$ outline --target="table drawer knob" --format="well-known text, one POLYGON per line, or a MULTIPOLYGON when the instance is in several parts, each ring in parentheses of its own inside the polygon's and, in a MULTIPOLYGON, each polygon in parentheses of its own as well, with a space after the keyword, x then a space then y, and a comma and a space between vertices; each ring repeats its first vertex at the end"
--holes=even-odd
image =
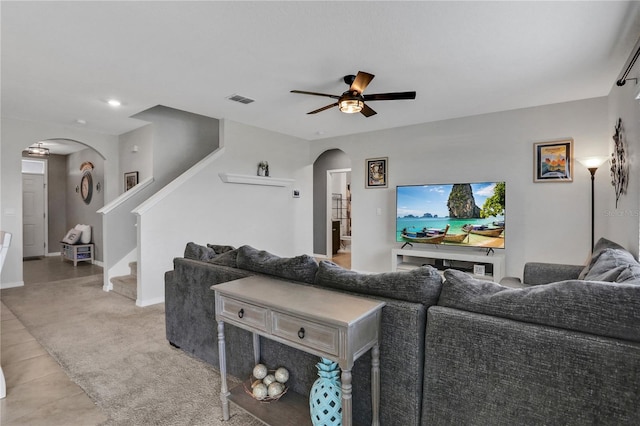
POLYGON ((302 339, 305 337, 305 329, 302 327, 301 327, 298 332, 298 336, 301 340, 302 339))
POLYGON ((244 316, 244 309, 240 309, 239 313, 238 311, 238 316, 239 318, 243 318, 244 316))

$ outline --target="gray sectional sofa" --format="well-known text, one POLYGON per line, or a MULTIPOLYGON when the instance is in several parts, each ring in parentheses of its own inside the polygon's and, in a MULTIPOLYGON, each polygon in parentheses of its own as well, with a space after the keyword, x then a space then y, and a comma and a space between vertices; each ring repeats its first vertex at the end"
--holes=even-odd
MULTIPOLYGON (((309 256, 283 258, 247 246, 239 247, 187 244, 184 257, 174 259, 174 269, 165 274, 166 329, 168 342, 218 367, 218 353, 212 285, 256 274, 266 274, 307 285, 318 286, 384 300, 380 354, 381 386, 380 420, 382 425, 531 425, 640 424, 640 265, 624 248, 604 239, 598 242, 588 266, 526 264, 520 289, 479 280, 456 270, 445 271, 445 280, 429 265, 409 272, 362 274, 345 270, 328 261, 317 262, 309 256)), ((284 366, 291 371, 290 386, 296 393, 307 394, 316 376, 317 358, 261 337, 261 360, 271 367, 284 366)), ((254 364, 251 334, 233 327, 226 328, 227 372, 239 378, 248 377, 254 364)), ((358 359, 353 370, 353 411, 355 424, 370 424, 370 354, 358 359)))

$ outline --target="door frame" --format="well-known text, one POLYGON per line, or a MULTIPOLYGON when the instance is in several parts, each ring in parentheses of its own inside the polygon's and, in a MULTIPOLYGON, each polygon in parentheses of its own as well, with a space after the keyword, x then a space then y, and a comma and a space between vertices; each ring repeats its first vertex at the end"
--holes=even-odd
POLYGON ((333 174, 350 172, 353 170, 350 168, 345 168, 341 169, 333 169, 327 170, 326 193, 326 233, 325 250, 327 258, 331 258, 333 256, 332 245, 332 221, 331 217, 332 209, 332 195, 331 186, 332 182, 333 174))
MULTIPOLYGON (((49 234, 48 225, 49 214, 48 209, 48 161, 45 159, 26 157, 28 158, 23 157, 21 160, 21 188, 22 186, 22 176, 26 174, 34 175, 40 173, 28 173, 22 172, 23 168, 22 166, 24 161, 38 162, 43 163, 43 178, 44 186, 43 191, 44 195, 43 199, 44 207, 43 205, 44 214, 43 221, 44 243, 45 243, 44 252, 45 257, 50 255, 50 247, 48 238, 49 234)), ((24 211, 21 218, 21 226, 24 226, 24 211)), ((21 200, 22 198, 22 192, 21 194, 21 200)))

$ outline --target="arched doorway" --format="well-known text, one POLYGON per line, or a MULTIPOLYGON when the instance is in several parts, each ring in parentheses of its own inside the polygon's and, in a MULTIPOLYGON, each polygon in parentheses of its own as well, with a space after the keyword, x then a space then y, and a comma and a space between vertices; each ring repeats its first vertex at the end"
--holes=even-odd
MULTIPOLYGON (((77 224, 90 225, 92 229, 92 241, 95 245, 96 251, 94 258, 100 260, 96 253, 102 250, 102 232, 101 217, 96 213, 104 204, 104 190, 105 186, 104 171, 105 159, 103 155, 88 145, 79 141, 61 138, 38 140, 31 145, 46 148, 48 152, 33 155, 29 153, 28 147, 23 148, 22 163, 37 161, 45 163, 44 172, 45 189, 44 200, 44 210, 46 214, 42 216, 45 246, 43 256, 54 256, 60 253, 60 242, 67 232, 77 224), (91 182, 91 188, 86 187, 88 182, 91 182), (87 173, 92 175, 87 180, 87 173), (89 172, 87 164, 91 166, 89 172), (83 182, 86 188, 82 188, 83 182)), ((27 215, 25 192, 26 188, 23 183, 23 225, 27 224, 26 213, 27 215)), ((23 226, 23 246, 29 243, 31 239, 23 226)), ((23 247, 23 258, 30 257, 26 247, 23 247)), ((23 182, 25 174, 23 167, 23 182)))
POLYGON ((338 149, 331 149, 320 154, 314 163, 314 175, 313 207, 314 214, 313 225, 313 240, 314 252, 319 256, 331 258, 335 250, 335 239, 333 235, 333 225, 337 223, 339 236, 337 244, 345 244, 345 240, 340 238, 350 233, 350 198, 348 193, 350 181, 351 160, 344 152, 338 149))

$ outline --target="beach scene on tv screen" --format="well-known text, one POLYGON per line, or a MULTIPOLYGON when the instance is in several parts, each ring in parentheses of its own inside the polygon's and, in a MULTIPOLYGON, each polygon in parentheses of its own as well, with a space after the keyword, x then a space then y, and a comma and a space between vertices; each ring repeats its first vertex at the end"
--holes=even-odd
POLYGON ((476 183, 440 184, 397 186, 396 242, 433 244, 448 244, 471 247, 505 248, 505 182, 484 182, 476 183))

